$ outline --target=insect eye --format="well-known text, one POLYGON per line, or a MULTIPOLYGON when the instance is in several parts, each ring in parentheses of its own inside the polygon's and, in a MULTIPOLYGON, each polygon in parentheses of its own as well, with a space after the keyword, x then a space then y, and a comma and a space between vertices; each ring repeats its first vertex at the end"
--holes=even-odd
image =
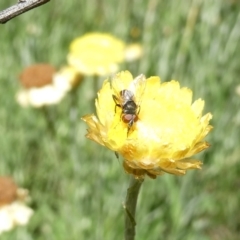
POLYGON ((126 114, 122 116, 122 120, 126 123, 127 123, 132 120, 134 115, 130 114, 126 114))

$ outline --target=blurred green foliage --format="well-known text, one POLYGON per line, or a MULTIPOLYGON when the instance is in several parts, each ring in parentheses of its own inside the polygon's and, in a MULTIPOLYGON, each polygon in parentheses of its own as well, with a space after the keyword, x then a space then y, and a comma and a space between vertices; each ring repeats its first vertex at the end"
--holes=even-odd
MULTIPOLYGON (((1 236, 2 240, 66 240, 93 239, 102 240, 123 239, 123 210, 122 206, 127 188, 129 176, 125 174, 121 165, 112 152, 84 138, 86 126, 79 118, 85 114, 91 112, 93 92, 91 78, 87 79, 75 92, 58 105, 47 109, 54 120, 56 128, 56 135, 52 137, 47 128, 45 118, 39 109, 23 109, 15 102, 15 95, 19 88, 18 76, 23 68, 33 63, 46 62, 59 67, 65 64, 69 45, 74 38, 90 31, 108 32, 128 42, 141 42, 144 48, 144 57, 136 63, 126 63, 121 66, 121 70, 129 69, 135 76, 143 72, 146 76, 159 75, 163 81, 178 79, 182 85, 193 89, 195 99, 202 97, 206 102, 205 112, 212 112, 214 129, 208 138, 212 148, 197 157, 203 160, 203 169, 190 171, 183 178, 167 174, 154 180, 146 179, 141 190, 137 213, 137 240, 153 239, 178 240, 202 240, 239 239, 240 231, 240 107, 240 97, 234 92, 240 81, 240 3, 236 0, 187 0, 183 1, 137 0, 124 0, 120 1, 100 0, 76 1, 52 0, 47 4, 26 13, 0 26, 0 151, 1 155, 0 168, 0 175, 12 175, 19 185, 30 190, 32 199, 31 206, 36 211, 28 226, 18 228, 1 236)), ((15 1, 0 1, 0 9, 4 9, 15 1)))

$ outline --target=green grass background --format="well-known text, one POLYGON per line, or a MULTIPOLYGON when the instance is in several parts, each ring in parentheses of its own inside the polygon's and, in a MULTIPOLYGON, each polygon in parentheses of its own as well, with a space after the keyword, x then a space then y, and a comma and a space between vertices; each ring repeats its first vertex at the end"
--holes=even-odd
MULTIPOLYGON (((111 33, 129 43, 138 41, 142 43, 145 53, 141 61, 121 65, 121 70, 129 69, 135 76, 143 72, 146 76, 159 75, 163 81, 178 79, 182 86, 190 87, 194 93, 194 99, 203 98, 206 103, 205 112, 212 112, 214 129, 207 138, 212 147, 198 156, 204 162, 202 170, 189 171, 184 177, 165 175, 154 180, 146 178, 140 193, 137 211, 137 231, 136 240, 212 240, 239 239, 240 230, 240 98, 235 92, 235 88, 240 82, 240 3, 236 0, 187 0, 183 1, 133 0, 112 1, 108 0, 69 1, 63 0, 53 1, 22 15, 0 26, 0 175, 12 175, 19 185, 30 190, 32 199, 31 206, 36 212, 27 226, 18 228, 1 236, 1 240, 77 240, 82 239, 105 240, 123 240, 124 223, 122 204, 125 196, 129 178, 112 152, 84 138, 86 126, 79 118, 85 114, 92 112, 91 102, 94 92, 92 86, 93 79, 89 78, 79 87, 75 95, 70 95, 59 105, 48 109, 57 129, 56 136, 52 136, 47 128, 44 116, 40 110, 20 108, 15 99, 15 95, 19 88, 18 75, 24 67, 34 63, 47 62, 59 67, 65 64, 69 45, 74 38, 91 31, 98 31, 111 33)), ((0 9, 4 9, 17 1, 0 1, 0 9)))

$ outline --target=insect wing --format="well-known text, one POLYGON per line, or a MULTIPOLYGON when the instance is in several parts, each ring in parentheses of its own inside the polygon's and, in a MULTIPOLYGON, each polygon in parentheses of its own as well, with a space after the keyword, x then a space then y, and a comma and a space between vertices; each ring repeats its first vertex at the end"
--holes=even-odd
POLYGON ((133 80, 130 84, 128 89, 134 94, 134 97, 137 104, 139 104, 141 101, 141 99, 146 87, 146 79, 145 75, 141 74, 134 79, 133 80))
POLYGON ((118 73, 112 79, 111 83, 113 91, 114 91, 115 99, 117 99, 121 105, 121 102, 124 102, 123 96, 121 95, 122 91, 127 90, 129 90, 124 92, 124 94, 126 99, 130 99, 134 96, 135 101, 139 104, 141 100, 141 98, 144 92, 146 85, 146 78, 142 73, 131 81, 128 80, 130 79, 121 79, 118 73))
POLYGON ((115 100, 116 98, 121 105, 122 100, 123 101, 122 97, 121 92, 122 91, 126 89, 128 89, 129 85, 129 83, 124 81, 120 78, 119 74, 117 74, 112 78, 111 85, 114 92, 115 100))

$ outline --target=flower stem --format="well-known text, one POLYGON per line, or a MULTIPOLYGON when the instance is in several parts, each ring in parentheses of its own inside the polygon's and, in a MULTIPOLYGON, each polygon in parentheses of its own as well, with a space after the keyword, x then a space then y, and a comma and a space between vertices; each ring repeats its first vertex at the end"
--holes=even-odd
POLYGON ((136 227, 135 214, 138 196, 139 191, 143 181, 143 179, 135 179, 132 175, 131 177, 128 190, 127 191, 127 195, 125 201, 124 207, 125 211, 125 240, 134 240, 135 236, 135 225, 136 227))
POLYGON ((45 106, 44 105, 41 109, 45 119, 47 126, 48 131, 50 134, 50 135, 54 136, 56 135, 56 131, 54 121, 52 118, 52 116, 50 116, 50 110, 45 106))

